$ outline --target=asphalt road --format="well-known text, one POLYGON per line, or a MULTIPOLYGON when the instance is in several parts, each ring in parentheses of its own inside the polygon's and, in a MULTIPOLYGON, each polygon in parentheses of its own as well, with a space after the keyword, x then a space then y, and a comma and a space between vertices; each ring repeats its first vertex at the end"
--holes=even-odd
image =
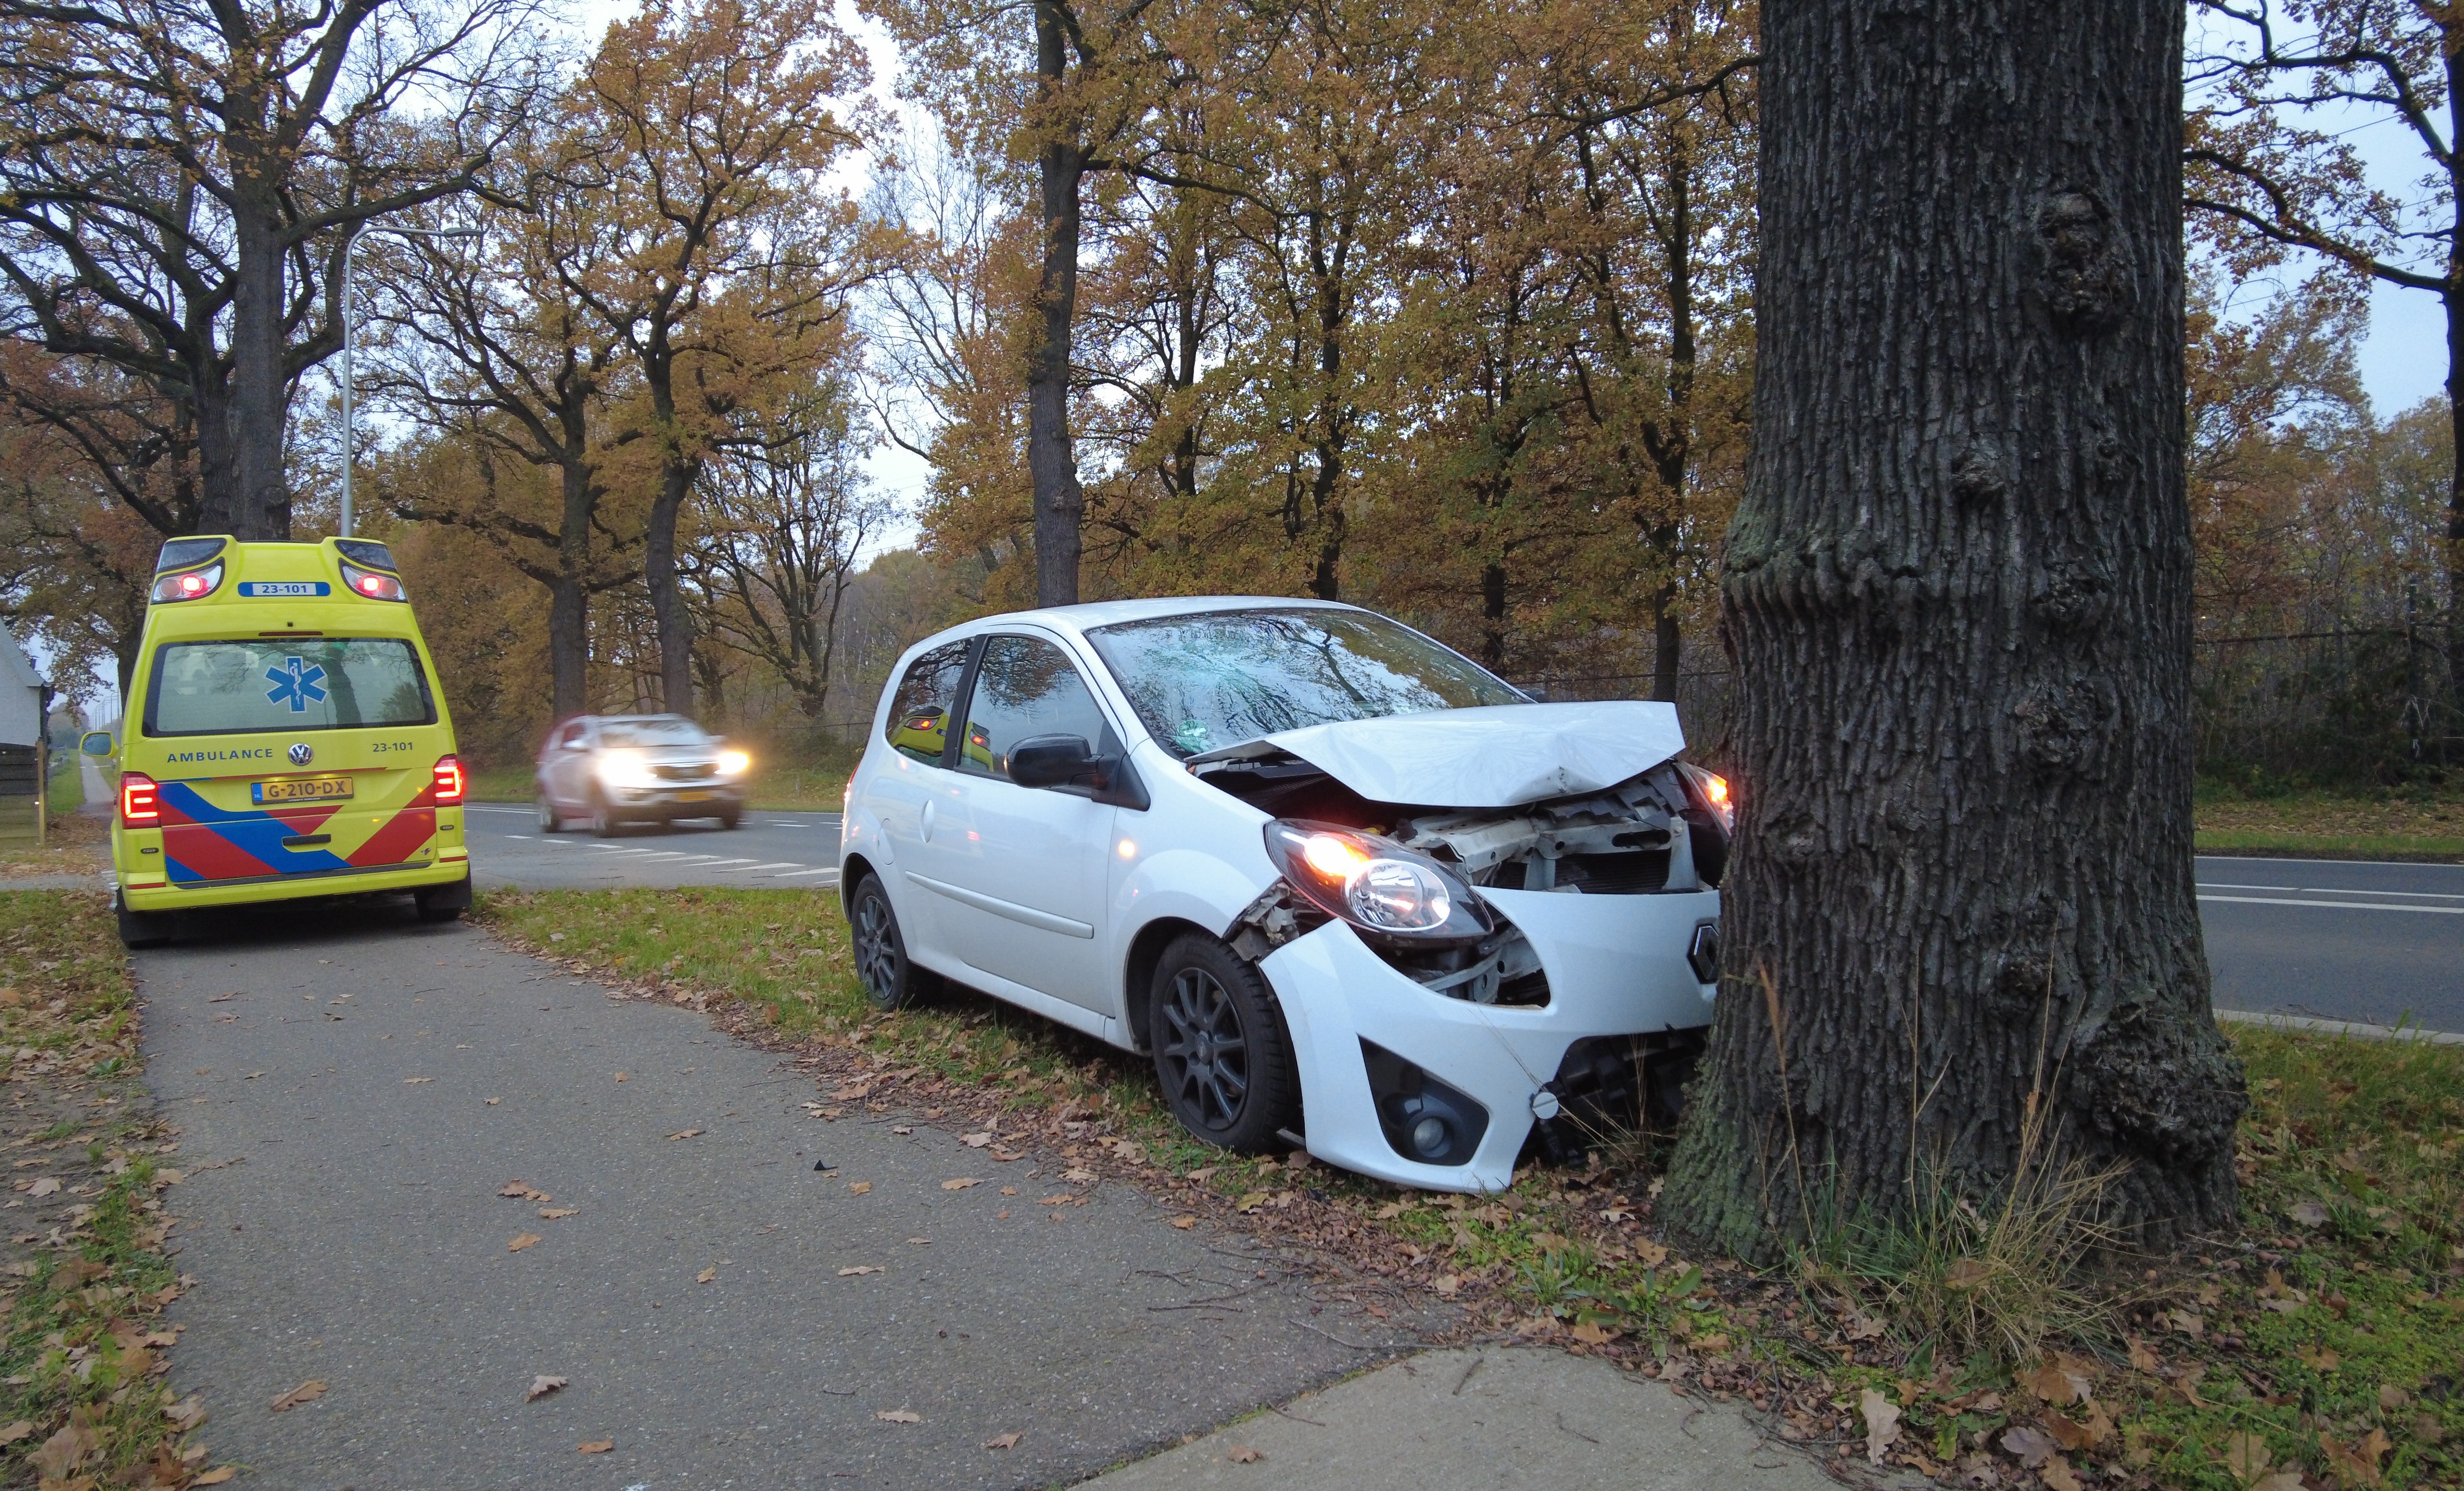
POLYGON ((1069 1185, 1049 1155, 1001 1165, 928 1125, 896 1133, 892 1115, 808 1116, 814 1083, 682 1009, 618 998, 458 925, 422 927, 399 908, 345 906, 300 919, 273 912, 225 919, 217 935, 139 954, 150 1085, 181 1132, 178 1263, 200 1282, 174 1305, 178 1388, 205 1392, 215 1459, 251 1465, 253 1482, 289 1488, 570 1488, 1026 1486, 1067 1482, 1370 1361, 1405 1338, 1384 1323, 1329 1304, 1312 1324, 1303 1286, 1239 1238, 1172 1228, 1170 1214, 1126 1187, 1069 1185), (313 1379, 330 1385, 319 1400, 275 1414, 273 1399, 313 1379), (569 1385, 534 1403, 522 1393, 543 1372, 569 1385), (500 1196, 517 1180, 543 1196, 500 1196))
MULTIPOLYGON (((2197 862, 2202 912, 2219 1008, 2390 1025, 2406 1020, 2433 1030, 2464 1032, 2464 866, 2336 862, 2265 858, 2203 857, 2197 862)), ((704 822, 629 829, 608 841, 576 831, 541 836, 529 807, 511 804, 473 804, 465 819, 479 884, 520 888, 716 885, 835 887, 839 814, 806 812, 748 813, 734 832, 704 822)))
POLYGON ((669 888, 690 885, 745 885, 771 888, 836 886, 840 815, 836 813, 747 811, 737 830, 722 830, 715 821, 629 827, 604 841, 579 826, 550 836, 539 832, 534 808, 524 804, 472 803, 465 809, 466 833, 477 884, 484 888, 599 888, 620 886, 669 888))
MULTIPOLYGON (((2464 1031, 2464 866, 2377 864, 2204 856, 2197 862, 2202 911, 2219 1008, 2385 1024, 2406 1020, 2434 1030, 2464 1031)), ((749 813, 735 832, 702 822, 631 829, 606 841, 580 832, 540 835, 528 806, 473 803, 465 818, 475 873, 484 888, 729 885, 835 887, 839 814, 803 812, 749 813)))
POLYGON ((2343 862, 2241 857, 2201 857, 2196 864, 2201 910, 2219 1008, 2392 1025, 2404 1020, 2436 1031, 2464 1032, 2464 866, 2343 862))

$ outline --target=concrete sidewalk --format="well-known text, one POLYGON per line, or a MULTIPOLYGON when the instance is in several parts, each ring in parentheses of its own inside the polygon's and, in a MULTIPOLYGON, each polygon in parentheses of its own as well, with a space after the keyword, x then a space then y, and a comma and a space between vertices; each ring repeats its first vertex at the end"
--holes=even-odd
POLYGON ((814 1083, 682 1008, 623 999, 460 926, 417 926, 406 909, 344 905, 226 916, 222 935, 139 954, 149 1085, 182 1135, 177 1261, 199 1282, 169 1312, 185 1329, 170 1382, 205 1394, 215 1458, 252 1467, 251 1485, 371 1491, 495 1488, 1029 1487, 1069 1483, 1413 1346, 1392 1324, 1312 1300, 1296 1269, 1237 1235, 1174 1228, 1173 1215, 1130 1187, 1077 1183, 1048 1155, 1002 1164, 927 1125, 854 1108, 834 1124, 803 1111, 814 1083), (310 1380, 328 1385, 320 1398, 276 1413, 269 1405, 310 1380), (534 1373, 567 1378, 561 1391, 525 1403, 534 1373), (500 1195, 516 1180, 541 1195, 500 1195))
POLYGON ((1360 1375, 1091 1481, 1104 1491, 1463 1491, 1485 1487, 1553 1491, 1836 1491, 1837 1484, 1803 1452, 1768 1438, 1743 1407, 1678 1393, 1600 1361, 1550 1350, 1493 1347, 1424 1353, 1360 1375))

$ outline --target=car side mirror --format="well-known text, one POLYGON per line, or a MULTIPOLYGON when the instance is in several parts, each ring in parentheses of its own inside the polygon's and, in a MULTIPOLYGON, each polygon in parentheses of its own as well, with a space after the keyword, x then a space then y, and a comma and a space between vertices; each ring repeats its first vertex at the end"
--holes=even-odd
POLYGON ((95 757, 109 757, 115 754, 116 744, 112 734, 108 732, 91 732, 82 735, 78 748, 82 755, 95 757))
POLYGON ((1063 735, 1046 735, 1019 741, 1007 755, 1008 777, 1015 784, 1035 789, 1066 786, 1081 778, 1097 775, 1105 762, 1095 756, 1084 737, 1063 735))

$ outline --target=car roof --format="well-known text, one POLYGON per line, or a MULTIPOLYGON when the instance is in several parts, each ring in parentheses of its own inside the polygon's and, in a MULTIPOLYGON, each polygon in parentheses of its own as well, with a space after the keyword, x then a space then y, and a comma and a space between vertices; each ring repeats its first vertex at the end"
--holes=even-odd
POLYGON ((1309 608, 1356 610, 1361 608, 1334 602, 1290 597, 1221 595, 1109 601, 1001 613, 974 620, 948 632, 971 635, 991 625, 1036 622, 1082 632, 1120 623, 1235 610, 1309 608))

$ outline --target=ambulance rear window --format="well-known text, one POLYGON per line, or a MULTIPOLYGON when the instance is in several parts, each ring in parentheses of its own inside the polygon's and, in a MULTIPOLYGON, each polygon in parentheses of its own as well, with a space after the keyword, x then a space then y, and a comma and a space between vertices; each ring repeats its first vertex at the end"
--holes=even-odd
POLYGON ((437 721, 436 709, 416 651, 407 640, 397 638, 268 638, 166 644, 158 649, 144 711, 145 734, 155 736, 426 725, 437 721))

